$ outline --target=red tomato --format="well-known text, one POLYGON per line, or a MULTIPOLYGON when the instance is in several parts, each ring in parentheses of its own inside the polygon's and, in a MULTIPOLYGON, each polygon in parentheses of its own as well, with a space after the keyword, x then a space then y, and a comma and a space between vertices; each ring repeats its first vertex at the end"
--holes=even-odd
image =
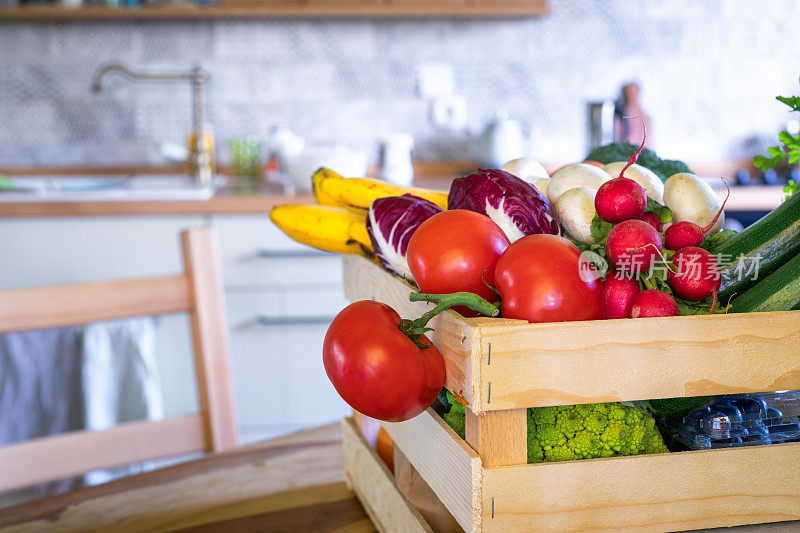
MULTIPOLYGON (((475 293, 491 302, 497 301, 497 296, 486 284, 494 285, 494 272, 499 257, 509 245, 509 241, 502 229, 487 216, 472 211, 456 209, 438 213, 421 224, 411 237, 407 250, 407 257, 410 269, 418 286, 422 292, 433 294, 445 294, 463 291, 475 293)), ((458 306, 453 309, 465 316, 477 316, 474 311, 458 306)))
MULTIPOLYGON (((399 330, 400 316, 389 306, 379 302, 364 300, 349 305, 335 317, 326 334, 323 346, 323 361, 327 375, 342 398, 357 411, 372 418, 394 422, 410 419, 419 414, 431 405, 444 384, 445 368, 443 359, 436 347, 420 348, 399 330)), ((430 346, 428 338, 424 336, 419 341, 430 346)))
POLYGON ((555 235, 538 234, 524 237, 512 243, 498 261, 494 280, 502 298, 502 313, 505 318, 521 319, 533 322, 548 322, 593 320, 602 318, 602 290, 600 279, 582 280, 579 274, 579 249, 566 239, 555 235))

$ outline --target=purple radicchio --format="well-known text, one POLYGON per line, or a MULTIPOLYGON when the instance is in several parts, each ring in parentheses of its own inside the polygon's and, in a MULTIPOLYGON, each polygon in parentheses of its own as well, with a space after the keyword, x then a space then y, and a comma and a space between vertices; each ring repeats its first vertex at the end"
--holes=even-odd
POLYGON ((405 194, 401 196, 378 198, 371 204, 366 221, 366 227, 376 256, 384 268, 409 280, 414 281, 406 256, 407 248, 412 235, 422 223, 443 210, 434 203, 410 194, 405 194))
POLYGON ((466 176, 454 180, 449 191, 448 209, 466 209, 486 215, 498 225, 512 242, 526 235, 537 234, 559 234, 559 225, 553 209, 548 199, 529 183, 507 172, 496 169, 482 169, 466 176))

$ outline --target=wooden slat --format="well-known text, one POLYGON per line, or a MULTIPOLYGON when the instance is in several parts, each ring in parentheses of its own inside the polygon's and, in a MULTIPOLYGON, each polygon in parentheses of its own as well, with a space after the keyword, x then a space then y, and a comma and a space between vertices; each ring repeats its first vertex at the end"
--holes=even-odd
MULTIPOLYGON (((461 392, 475 413, 529 407, 769 391, 800 388, 800 311, 778 312, 534 324, 522 321, 491 318, 465 319, 449 311, 432 322, 435 331, 431 337, 445 359, 448 373, 446 387, 453 392, 461 392)), ((345 292, 350 299, 375 298, 396 308, 401 315, 414 318, 426 308, 413 307, 406 299, 411 287, 363 258, 349 257, 345 259, 345 292)))
MULTIPOLYGON (((432 308, 433 304, 422 302, 410 302, 407 297, 413 290, 411 286, 400 278, 389 275, 377 265, 362 257, 344 255, 343 259, 344 265, 344 289, 346 297, 352 301, 370 299, 389 303, 404 318, 412 319, 417 318, 432 308)), ((453 312, 446 312, 434 318, 429 324, 435 331, 427 333, 444 357, 447 377, 446 386, 449 390, 462 396, 467 402, 471 402, 473 394, 472 381, 473 368, 471 359, 472 345, 474 341, 473 332, 468 320, 453 312)))
POLYGON ((480 531, 481 517, 481 499, 480 492, 482 463, 477 453, 471 448, 437 415, 430 409, 411 420, 398 423, 382 423, 394 443, 411 462, 415 468, 430 487, 437 495, 459 525, 467 531, 480 531))
POLYGON ((466 441, 480 456, 484 466, 523 465, 527 463, 527 409, 518 409, 486 412, 479 414, 473 413, 471 409, 466 409, 466 441))
POLYGON ((156 422, 149 421, 126 423, 105 431, 68 433, 0 447, 0 492, 16 488, 83 474, 88 471, 114 467, 152 459, 202 451, 204 447, 203 421, 200 415, 190 415, 156 422))
POLYGON ((104 20, 121 19, 125 20, 249 18, 318 17, 426 17, 435 16, 458 17, 519 17, 543 15, 549 12, 546 2, 542 0, 507 0, 464 2, 441 1, 415 2, 363 2, 348 0, 333 1, 263 0, 254 3, 211 6, 198 6, 190 4, 178 4, 159 6, 142 6, 135 9, 95 7, 67 8, 56 6, 32 6, 0 8, 0 22, 43 20, 104 20))
POLYGON ((392 474, 374 450, 370 448, 359 432, 353 419, 347 417, 342 423, 344 442, 345 475, 348 485, 356 494, 376 528, 382 532, 432 533, 432 531, 421 515, 396 488, 392 474))
POLYGON ((192 310, 190 314, 200 410, 206 422, 207 451, 222 451, 238 445, 237 426, 233 396, 227 325, 218 256, 213 228, 183 231, 182 239, 185 267, 191 286, 192 310))
POLYGON ((488 326, 480 326, 480 396, 472 403, 475 410, 499 410, 511 408, 710 395, 795 389, 800 388, 800 311, 631 319, 565 323, 488 326), (491 344, 491 365, 487 362, 491 344))
POLYGON ((486 468, 483 474, 483 531, 674 531, 800 519, 800 444, 778 444, 720 450, 688 452, 507 467, 486 468), (490 515, 494 501, 494 519, 490 515))
POLYGON ((13 290, 0 292, 0 333, 81 324, 115 318, 173 313, 188 310, 190 305, 188 283, 185 274, 157 278, 81 284, 13 290))

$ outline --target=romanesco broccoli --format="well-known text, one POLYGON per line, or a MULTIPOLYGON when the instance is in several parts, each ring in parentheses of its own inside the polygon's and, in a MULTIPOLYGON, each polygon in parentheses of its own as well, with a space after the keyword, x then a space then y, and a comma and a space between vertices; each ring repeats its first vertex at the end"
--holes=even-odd
MULTIPOLYGON (((544 407, 528 409, 528 462, 533 463, 561 461, 605 457, 660 453, 668 451, 655 424, 655 419, 646 409, 617 403, 550 407, 544 407)), ((465 416, 464 405, 454 401, 454 397, 447 395, 453 406, 443 419, 463 438, 465 430, 465 416)))
POLYGON ((528 463, 534 463, 666 452, 666 447, 656 427, 654 418, 645 409, 616 403, 534 408, 528 410, 528 463))

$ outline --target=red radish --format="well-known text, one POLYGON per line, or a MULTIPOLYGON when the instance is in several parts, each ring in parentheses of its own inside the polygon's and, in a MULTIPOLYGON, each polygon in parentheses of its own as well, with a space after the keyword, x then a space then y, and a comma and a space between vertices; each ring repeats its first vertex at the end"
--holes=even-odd
POLYGON ((664 292, 653 289, 648 289, 637 294, 633 299, 631 307, 630 318, 637 318, 675 316, 679 315, 679 308, 674 298, 670 295, 664 292))
POLYGON ((612 227, 607 236, 605 248, 607 257, 617 270, 628 273, 638 273, 649 270, 656 258, 660 256, 662 248, 660 235, 653 226, 641 220, 631 218, 612 227))
POLYGON ((677 296, 692 301, 699 301, 715 295, 721 284, 721 278, 719 266, 714 256, 704 249, 692 246, 679 249, 671 258, 678 272, 674 272, 670 269, 667 273, 667 282, 677 296))
POLYGON ((629 276, 617 271, 612 271, 607 274, 602 286, 602 319, 616 319, 629 317, 633 298, 640 292, 638 281, 633 277, 629 276))
POLYGON ((641 217, 645 213, 647 202, 646 192, 636 181, 620 176, 604 183, 598 188, 595 198, 595 209, 598 215, 602 220, 612 223, 616 223, 641 217))
POLYGON ((730 189, 726 181, 724 180, 728 193, 725 200, 714 218, 706 227, 702 228, 696 223, 689 221, 676 222, 665 231, 664 245, 667 249, 674 250, 679 250, 685 247, 697 247, 701 245, 706 235, 715 224, 723 211, 725 205, 730 195, 730 189))
POLYGON ((653 226, 657 230, 655 231, 662 232, 663 224, 659 216, 655 212, 651 211, 646 211, 639 219, 653 226))
POLYGON ((635 181, 624 177, 624 172, 637 161, 645 143, 646 135, 644 128, 644 120, 639 117, 642 121, 643 131, 643 137, 642 142, 638 149, 632 154, 627 163, 620 172, 619 176, 601 185, 598 189, 595 198, 595 208, 598 215, 602 220, 612 223, 618 223, 626 220, 640 218, 646 211, 647 197, 643 188, 635 181))

